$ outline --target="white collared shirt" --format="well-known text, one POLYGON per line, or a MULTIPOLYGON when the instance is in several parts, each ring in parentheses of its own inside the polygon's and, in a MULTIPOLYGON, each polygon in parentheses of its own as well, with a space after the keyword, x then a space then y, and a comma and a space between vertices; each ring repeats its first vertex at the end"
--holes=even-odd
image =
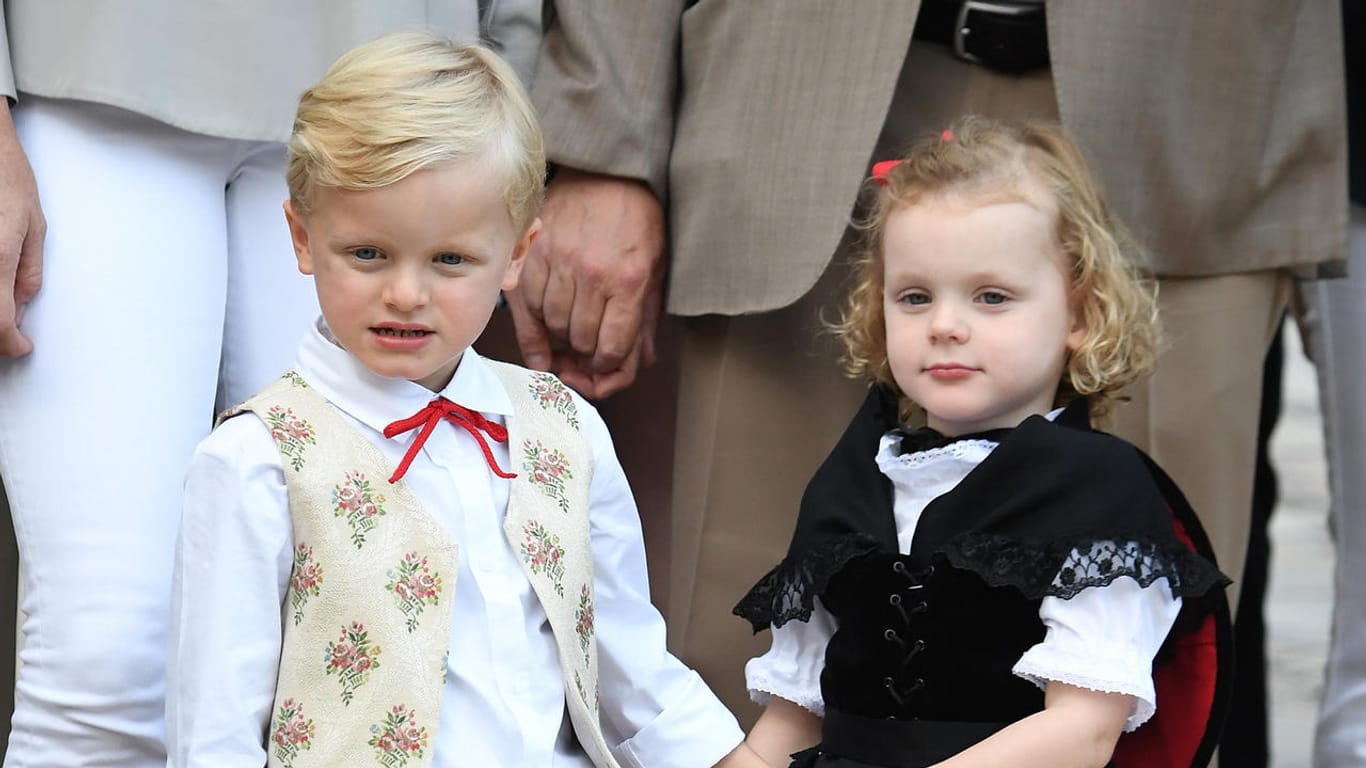
MULTIPOLYGON (((259 767, 266 763, 265 734, 274 697, 283 630, 282 618, 292 563, 293 535, 280 455, 263 422, 241 416, 228 420, 199 445, 188 472, 183 522, 176 557, 167 704, 168 766, 259 767)), ((441 424, 431 435, 403 479, 462 550, 451 617, 451 652, 433 766, 588 766, 565 711, 563 678, 548 621, 502 528, 510 483, 492 474, 474 437, 452 424, 441 424)), ((697 675, 666 651, 664 620, 650 603, 638 513, 606 427, 595 410, 575 394, 585 436, 596 462, 589 496, 603 733, 622 766, 693 766, 714 764, 742 740, 738 724, 697 675)), ((301 343, 295 369, 395 465, 415 434, 384 438, 382 428, 425 407, 435 394, 413 382, 378 377, 330 340, 320 322, 301 343)), ((440 395, 502 424, 513 408, 498 378, 471 348, 440 395)), ((506 445, 488 441, 500 468, 512 466, 506 445)))

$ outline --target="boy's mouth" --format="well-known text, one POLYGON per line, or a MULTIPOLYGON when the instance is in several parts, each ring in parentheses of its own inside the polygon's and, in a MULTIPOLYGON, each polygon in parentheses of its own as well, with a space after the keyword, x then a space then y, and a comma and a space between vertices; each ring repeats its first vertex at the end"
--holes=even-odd
POLYGON ((411 329, 387 327, 373 327, 371 330, 381 336, 400 337, 417 337, 430 335, 435 332, 424 329, 411 329))

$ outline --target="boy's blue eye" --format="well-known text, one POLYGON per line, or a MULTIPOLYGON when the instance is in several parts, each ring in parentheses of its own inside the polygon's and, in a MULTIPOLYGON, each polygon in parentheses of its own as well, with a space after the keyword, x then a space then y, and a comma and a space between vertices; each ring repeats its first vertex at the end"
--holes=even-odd
POLYGON ((457 266, 464 263, 464 257, 458 254, 452 253, 442 253, 437 256, 437 260, 440 264, 448 266, 457 266))
POLYGON ((983 303, 989 305, 999 305, 1005 303, 1008 297, 999 292, 989 291, 983 293, 980 297, 983 303))
POLYGON ((379 252, 376 248, 370 247, 361 247, 353 249, 351 253, 357 260, 364 261, 374 260, 379 258, 379 252))

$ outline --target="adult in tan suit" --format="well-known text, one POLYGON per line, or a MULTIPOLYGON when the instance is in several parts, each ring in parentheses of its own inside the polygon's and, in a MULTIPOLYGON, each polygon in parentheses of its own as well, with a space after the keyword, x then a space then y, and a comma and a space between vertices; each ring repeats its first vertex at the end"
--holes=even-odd
MULTIPOLYGON (((548 155, 560 167, 543 214, 545 227, 512 304, 527 362, 552 367, 592 396, 624 390, 651 355, 660 296, 680 338, 677 415, 672 456, 673 486, 670 516, 668 612, 674 648, 737 708, 746 709, 741 664, 764 647, 728 609, 784 551, 804 484, 861 397, 858 385, 842 379, 820 333, 820 308, 832 305, 844 276, 850 214, 871 162, 966 111, 1001 117, 1058 117, 1085 147, 1115 206, 1153 253, 1170 343, 1156 376, 1134 391, 1115 431, 1152 453, 1179 481, 1205 520, 1223 569, 1237 577, 1244 557, 1263 353, 1290 289, 1290 269, 1341 258, 1345 217, 1340 29, 1333 4, 1319 0, 1049 0, 1046 23, 1048 64, 1016 76, 956 57, 950 46, 912 37, 923 14, 921 36, 957 41, 973 53, 970 33, 1001 29, 992 9, 953 0, 861 0, 857 5, 785 0, 555 0, 532 92, 547 124, 548 155)), ((628 464, 660 456, 629 445, 675 425, 660 420, 616 425, 617 442, 628 464)), ((607 404, 617 410, 669 409, 653 392, 628 389, 607 404)))
POLYGON ((540 31, 538 1, 477 3, 473 0, 273 4, 264 0, 204 3, 175 0, 4 0, 0 13, 0 115, 0 467, 18 540, 24 638, 6 766, 163 766, 167 758, 162 745, 165 656, 172 562, 184 468, 217 407, 240 401, 289 365, 297 338, 318 313, 313 291, 295 271, 281 204, 286 198, 284 149, 298 97, 345 49, 398 26, 431 25, 457 39, 472 40, 490 29, 517 53, 524 75, 531 65, 540 31))

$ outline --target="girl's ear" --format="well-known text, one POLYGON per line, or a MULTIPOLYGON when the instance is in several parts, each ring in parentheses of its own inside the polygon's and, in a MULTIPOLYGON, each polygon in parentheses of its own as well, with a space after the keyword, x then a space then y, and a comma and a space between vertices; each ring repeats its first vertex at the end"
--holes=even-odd
POLYGON ((313 264, 309 244, 309 238, 306 220, 296 211, 291 200, 286 200, 283 206, 284 212, 289 228, 299 270, 302 274, 309 275, 314 274, 313 264))
POLYGON ((1082 303, 1079 297, 1073 297, 1069 314, 1070 326, 1066 341, 1066 347, 1069 352, 1075 353, 1087 339, 1089 331, 1082 303))

